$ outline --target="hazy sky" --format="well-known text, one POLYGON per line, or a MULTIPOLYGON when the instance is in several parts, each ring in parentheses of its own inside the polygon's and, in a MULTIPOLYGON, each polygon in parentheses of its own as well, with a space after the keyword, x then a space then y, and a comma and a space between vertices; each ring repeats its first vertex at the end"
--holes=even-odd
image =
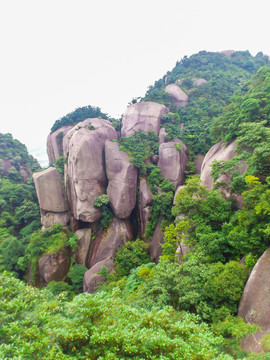
POLYGON ((54 121, 78 107, 89 105, 98 106, 105 112, 116 117, 122 115, 132 97, 143 96, 149 86, 174 67, 176 61, 187 55, 191 55, 201 50, 220 51, 226 49, 249 50, 253 56, 260 51, 270 56, 269 0, 185 0, 134 0, 0 0, 0 132, 4 133, 9 132, 31 150, 38 147, 45 149, 47 136, 54 121))

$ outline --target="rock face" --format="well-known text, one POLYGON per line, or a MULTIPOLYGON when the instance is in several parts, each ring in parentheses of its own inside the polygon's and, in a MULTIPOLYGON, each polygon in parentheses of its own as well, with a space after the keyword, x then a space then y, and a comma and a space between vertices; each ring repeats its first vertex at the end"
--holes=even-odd
POLYGON ((148 101, 136 103, 128 107, 123 117, 122 123, 121 136, 126 137, 132 136, 136 131, 141 130, 145 132, 150 130, 156 132, 158 135, 160 128, 160 124, 161 118, 164 114, 168 112, 168 108, 165 106, 155 102, 148 101))
POLYGON ((121 220, 115 217, 109 227, 97 233, 96 237, 91 246, 87 261, 87 267, 91 268, 97 263, 104 260, 108 258, 114 259, 116 252, 122 248, 120 247, 128 241, 132 239, 132 232, 130 222, 127 220, 121 220))
POLYGON ((68 211, 68 207, 63 187, 62 179, 61 175, 57 169, 52 167, 50 167, 44 171, 38 172, 33 174, 33 178, 35 186, 40 207, 41 215, 41 222, 45 227, 49 227, 58 222, 65 226, 66 226, 69 220, 68 211))
POLYGON ((153 199, 153 195, 147 183, 146 179, 142 178, 140 181, 139 190, 139 199, 140 199, 138 207, 139 207, 140 227, 140 233, 142 237, 145 233, 147 223, 150 217, 151 212, 151 208, 150 207, 152 203, 153 199))
POLYGON ((250 352, 262 352, 260 341, 263 335, 270 332, 270 255, 270 249, 267 249, 258 261, 253 269, 245 287, 240 303, 238 311, 238 316, 242 317, 247 323, 259 325, 263 331, 259 331, 243 340, 242 344, 243 350, 250 352))
POLYGON ((149 248, 149 254, 150 260, 155 262, 157 263, 162 252, 161 244, 163 244, 164 240, 164 234, 162 230, 161 229, 161 223, 163 218, 161 217, 159 217, 157 224, 155 228, 149 248))
MULTIPOLYGON (((234 141, 228 144, 221 141, 214 145, 208 152, 205 157, 201 166, 201 177, 202 185, 208 186, 209 191, 213 186, 213 180, 210 174, 211 174, 212 167, 211 166, 214 160, 220 161, 224 161, 232 159, 236 155, 235 151, 237 146, 236 141, 234 141)), ((220 181, 230 182, 230 177, 223 175, 217 180, 220 181)))
POLYGON ((86 272, 84 276, 83 289, 84 292, 93 293, 95 292, 97 285, 104 281, 105 277, 101 275, 97 274, 102 270, 102 267, 105 266, 108 270, 110 273, 113 269, 113 261, 110 257, 106 259, 99 262, 86 272))
POLYGON ((197 86, 201 86, 207 83, 208 81, 206 79, 202 78, 193 78, 192 80, 195 85, 197 86))
POLYGON ((195 174, 201 174, 202 162, 203 164, 204 159, 204 155, 202 154, 197 154, 197 155, 194 160, 195 174))
POLYGON ((50 163, 54 163, 62 154, 63 156, 63 143, 62 145, 63 138, 66 134, 72 127, 73 126, 65 126, 60 128, 54 132, 48 135, 47 140, 47 152, 49 160, 50 163))
POLYGON ((138 169, 131 163, 127 154, 123 151, 119 151, 119 144, 115 142, 106 141, 105 146, 105 155, 106 171, 108 179, 107 195, 109 196, 111 206, 116 216, 121 219, 125 219, 129 217, 136 204, 137 175, 138 169))
POLYGON ((109 121, 96 118, 94 119, 87 119, 73 127, 64 137, 64 152, 68 157, 68 163, 66 171, 66 186, 68 198, 70 205, 71 212, 75 219, 87 222, 95 222, 101 217, 101 213, 100 209, 94 206, 95 199, 104 193, 105 186, 107 181, 104 166, 104 149, 106 139, 110 140, 117 139, 117 133, 109 121))
POLYGON ((64 279, 68 272, 70 267, 70 258, 68 252, 64 250, 51 255, 44 255, 39 259, 38 264, 40 275, 44 283, 47 284, 51 282, 52 281, 61 281, 64 279))
POLYGON ((159 132, 159 143, 161 144, 165 142, 166 140, 166 138, 168 134, 166 130, 164 129, 166 128, 161 128, 159 132))
POLYGON ((188 96, 178 85, 174 84, 170 84, 166 86, 165 91, 166 92, 172 96, 172 100, 175 105, 178 106, 187 106, 188 102, 188 96))
POLYGON ((83 286, 84 292, 94 292, 96 285, 101 282, 104 281, 104 277, 96 273, 100 271, 103 265, 107 267, 110 272, 113 268, 113 261, 115 257, 116 252, 120 250, 122 245, 127 241, 132 239, 132 234, 131 227, 129 221, 120 219, 114 218, 111 225, 106 229, 99 232, 96 237, 91 248, 90 253, 88 257, 87 265, 90 269, 85 273, 84 278, 84 284, 83 286))
POLYGON ((183 151, 179 151, 175 146, 176 142, 175 142, 162 143, 159 148, 159 159, 158 166, 161 170, 163 177, 169 179, 173 184, 175 189, 180 185, 184 184, 184 173, 186 169, 187 163, 188 163, 187 150, 184 144, 179 140, 177 143, 181 145, 183 151))
POLYGON ((80 229, 75 232, 75 235, 78 236, 78 248, 76 249, 75 260, 76 263, 85 266, 87 265, 87 257, 89 252, 91 241, 91 229, 85 228, 87 229, 80 229))

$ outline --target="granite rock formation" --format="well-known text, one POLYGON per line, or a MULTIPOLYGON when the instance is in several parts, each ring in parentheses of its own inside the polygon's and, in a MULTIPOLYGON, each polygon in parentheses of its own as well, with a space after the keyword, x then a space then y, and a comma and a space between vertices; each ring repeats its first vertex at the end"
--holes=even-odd
POLYGON ((239 305, 238 316, 242 317, 247 323, 259 325, 263 331, 258 331, 242 341, 242 349, 249 352, 261 352, 262 348, 260 342, 262 336, 270 332, 270 255, 270 249, 267 249, 257 262, 252 271, 247 282, 239 305))
POLYGON ((116 216, 121 219, 125 219, 129 217, 136 204, 137 175, 138 170, 131 162, 127 154, 123 151, 119 151, 119 144, 115 142, 106 141, 105 146, 105 156, 106 172, 108 180, 107 193, 109 197, 111 206, 116 216))

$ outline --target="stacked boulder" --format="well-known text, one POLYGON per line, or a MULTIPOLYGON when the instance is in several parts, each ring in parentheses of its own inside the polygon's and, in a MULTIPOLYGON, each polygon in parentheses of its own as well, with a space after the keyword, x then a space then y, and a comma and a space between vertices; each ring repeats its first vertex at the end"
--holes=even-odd
MULTIPOLYGON (((47 228, 59 222, 65 226, 68 225, 79 237, 79 246, 76 252, 75 261, 89 268, 84 278, 84 291, 93 292, 97 284, 104 279, 98 273, 104 264, 109 270, 113 272, 113 261, 116 253, 126 241, 134 239, 138 234, 143 238, 147 223, 150 218, 153 195, 147 183, 147 179, 139 174, 137 169, 131 162, 128 155, 119 148, 117 132, 108 120, 94 118, 85 120, 73 126, 66 126, 49 135, 47 142, 47 147, 51 163, 55 162, 60 156, 64 157, 65 166, 63 178, 56 168, 52 167, 46 170, 34 174, 34 180, 39 202, 43 227, 47 228), (95 201, 101 194, 107 194, 109 198, 109 203, 114 215, 112 222, 107 229, 101 229, 98 225, 102 214, 101 209, 95 206, 95 201), (139 230, 130 225, 137 222, 139 230)), ((149 101, 142 101, 128 107, 123 117, 121 133, 121 137, 128 137, 141 130, 146 132, 150 130, 155 132, 161 140, 158 154, 146 160, 158 165, 164 178, 169 179, 173 184, 175 189, 184 183, 184 174, 188 161, 187 147, 178 139, 166 141, 166 137, 161 135, 164 130, 161 126, 161 117, 169 111, 167 107, 161 104, 149 101)), ((150 246, 150 257, 156 262, 161 252, 160 244, 163 240, 163 235, 160 227, 162 219, 159 219, 150 246)), ((46 284, 50 278, 59 278, 55 271, 55 259, 47 259, 42 261, 41 268, 46 284), (54 274, 50 275, 48 269, 54 267, 54 274)))

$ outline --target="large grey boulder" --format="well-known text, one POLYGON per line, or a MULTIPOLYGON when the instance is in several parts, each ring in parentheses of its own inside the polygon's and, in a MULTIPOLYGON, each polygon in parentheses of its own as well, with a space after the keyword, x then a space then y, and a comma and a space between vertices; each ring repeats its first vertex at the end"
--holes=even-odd
POLYGON ((97 118, 85 120, 74 127, 65 135, 63 143, 65 156, 68 158, 65 173, 67 194, 70 205, 71 212, 75 219, 87 222, 94 222, 100 219, 101 215, 101 210, 94 206, 95 199, 103 194, 107 182, 104 165, 104 156, 105 140, 110 140, 117 139, 117 133, 109 121, 97 118))
POLYGON ((123 244, 132 239, 133 236, 131 226, 129 220, 121 220, 115 217, 114 217, 112 222, 107 229, 103 229, 96 234, 95 240, 91 244, 89 253, 87 261, 87 267, 89 268, 93 267, 97 263, 108 258, 114 259, 116 252, 120 250, 123 244))
POLYGON ((41 278, 46 285, 52 281, 62 281, 68 273, 70 266, 70 257, 67 251, 64 249, 53 254, 41 256, 38 262, 38 266, 41 278))
POLYGON ((185 145, 179 140, 174 142, 162 143, 159 147, 159 160, 158 165, 164 178, 169 179, 173 184, 175 189, 184 183, 184 179, 186 167, 188 162, 187 149, 185 145), (175 144, 179 144, 183 150, 180 151, 178 150, 175 144))
POLYGON ((141 178, 140 180, 139 189, 139 203, 138 203, 140 222, 140 232, 141 236, 144 236, 146 228, 146 226, 151 214, 151 205, 153 201, 153 195, 149 187, 145 178, 141 178))
POLYGON ((270 249, 269 247, 259 259, 253 269, 247 282, 239 304, 238 315, 244 319, 247 323, 259 325, 263 331, 258 331, 250 336, 243 340, 242 344, 243 350, 250 352, 262 352, 260 341, 263 335, 270 332, 270 255, 270 249))
POLYGON ((158 135, 160 128, 160 124, 161 118, 164 114, 168 112, 168 108, 164 105, 155 102, 149 101, 145 101, 147 102, 141 101, 143 102, 136 103, 128 107, 123 117, 122 122, 121 137, 127 137, 131 136, 139 130, 146 132, 150 130, 156 132, 158 135))
POLYGON ((69 220, 68 210, 68 206, 64 192, 62 176, 56 168, 50 167, 48 169, 33 174, 33 178, 39 203, 41 215, 41 222, 45 228, 49 227, 56 223, 60 223, 65 226, 66 226, 69 220))
POLYGON ((63 139, 66 134, 73 126, 68 126, 68 125, 60 128, 54 132, 48 135, 47 140, 47 152, 49 160, 50 163, 54 163, 59 157, 63 155, 63 139))
POLYGON ((83 286, 83 290, 84 292, 93 293, 96 291, 97 286, 101 283, 105 281, 105 277, 99 274, 103 267, 106 267, 109 273, 113 270, 113 261, 111 257, 108 258, 103 260, 97 263, 90 269, 85 273, 84 277, 83 286))
POLYGON ((187 106, 188 102, 188 96, 178 85, 174 84, 170 84, 166 86, 165 91, 166 92, 172 96, 172 100, 175 105, 178 106, 187 106))
POLYGON ((120 151, 118 143, 109 141, 107 140, 105 144, 105 154, 106 172, 108 180, 107 194, 110 200, 110 204, 116 216, 121 219, 125 219, 129 217, 136 204, 137 175, 138 170, 131 162, 128 155, 124 151, 120 151))
MULTIPOLYGON (((235 139, 233 142, 227 143, 221 141, 213 146, 208 152, 205 157, 201 166, 201 179, 202 185, 207 186, 209 190, 213 188, 214 181, 211 175, 212 165, 215 160, 220 161, 224 161, 232 159, 236 154, 236 150, 237 144, 235 139)), ((219 182, 224 181, 226 184, 231 182, 230 176, 226 175, 221 175, 218 179, 219 182)), ((247 166, 244 164, 242 164, 240 170, 242 174, 243 174, 247 166)))
POLYGON ((90 247, 91 241, 91 237, 92 233, 90 228, 83 228, 85 229, 80 229, 75 232, 75 234, 78 238, 78 246, 75 253, 75 261, 77 264, 81 264, 82 266, 86 266, 87 264, 87 259, 90 247))
POLYGON ((149 246, 149 254, 150 260, 155 262, 157 263, 161 254, 162 254, 162 248, 161 246, 164 242, 164 233, 161 228, 161 224, 163 219, 162 217, 159 217, 158 221, 153 234, 152 239, 149 246))

